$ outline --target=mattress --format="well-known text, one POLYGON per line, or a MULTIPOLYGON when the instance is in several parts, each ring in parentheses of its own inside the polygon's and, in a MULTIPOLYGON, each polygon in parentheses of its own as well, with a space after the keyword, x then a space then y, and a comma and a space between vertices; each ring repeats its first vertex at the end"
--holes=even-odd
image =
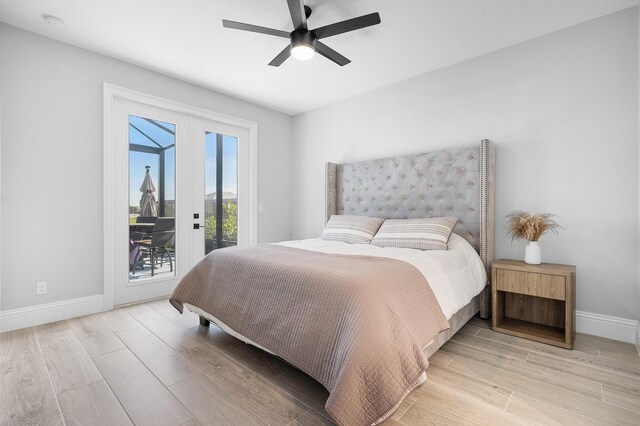
MULTIPOLYGON (((483 290, 487 280, 486 273, 481 260, 477 253, 465 239, 456 234, 452 234, 448 243, 449 251, 428 251, 400 248, 385 248, 364 244, 354 244, 318 239, 310 239, 281 242, 276 244, 313 251, 350 255, 364 255, 388 257, 407 262, 413 265, 427 278, 446 318, 452 327, 448 334, 447 338, 456 331, 472 316, 477 312, 478 301, 476 296, 483 290), (466 307, 471 308, 466 315, 462 315, 455 324, 451 323, 452 317, 466 307), (475 296, 477 304, 471 303, 475 296)), ((267 349, 236 332, 210 313, 192 305, 186 304, 188 310, 210 320, 230 335, 270 353, 267 349)))
POLYGON ((310 239, 281 242, 275 244, 301 249, 326 253, 349 255, 361 255, 391 258, 409 263, 419 270, 426 278, 445 316, 448 320, 484 289, 487 281, 486 271, 478 254, 472 246, 463 238, 456 234, 452 234, 448 243, 449 250, 421 250, 391 247, 380 247, 368 244, 351 244, 338 241, 329 241, 321 239, 310 239))

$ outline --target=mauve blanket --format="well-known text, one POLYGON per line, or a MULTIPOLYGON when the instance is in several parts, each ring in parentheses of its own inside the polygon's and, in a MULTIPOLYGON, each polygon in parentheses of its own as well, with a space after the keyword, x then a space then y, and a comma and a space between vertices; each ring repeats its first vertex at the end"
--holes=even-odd
POLYGON ((236 332, 267 349, 316 379, 330 391, 326 404, 326 411, 341 425, 369 425, 383 419, 394 411, 407 394, 424 382, 428 362, 422 350, 439 332, 450 327, 424 276, 411 264, 387 258, 326 254, 274 245, 226 248, 212 252, 201 261, 181 280, 169 301, 182 313, 184 302, 210 313, 236 332))

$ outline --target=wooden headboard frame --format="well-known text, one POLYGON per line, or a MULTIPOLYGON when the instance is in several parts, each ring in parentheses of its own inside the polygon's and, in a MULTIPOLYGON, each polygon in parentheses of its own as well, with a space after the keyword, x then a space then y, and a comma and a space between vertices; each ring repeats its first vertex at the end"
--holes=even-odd
MULTIPOLYGON (((465 149, 455 149, 344 164, 326 163, 326 221, 332 214, 348 214, 388 218, 403 218, 455 216, 460 219, 454 231, 465 238, 478 252, 484 264, 489 281, 491 264, 494 260, 495 242, 495 145, 488 140, 482 140, 481 144, 465 149)), ((481 295, 480 315, 484 318, 490 317, 490 281, 481 295)))

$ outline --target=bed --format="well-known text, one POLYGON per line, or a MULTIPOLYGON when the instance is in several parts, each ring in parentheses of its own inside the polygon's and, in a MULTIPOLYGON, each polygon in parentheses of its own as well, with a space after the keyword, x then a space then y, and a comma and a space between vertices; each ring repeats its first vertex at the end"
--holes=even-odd
POLYGON ((437 284, 435 275, 427 283, 421 258, 401 250, 381 250, 362 244, 339 244, 313 240, 220 250, 209 255, 185 276, 169 300, 181 312, 184 306, 200 315, 202 325, 212 321, 233 336, 278 356, 316 379, 331 392, 325 409, 340 424, 377 424, 389 417, 409 393, 425 381, 428 358, 474 315, 488 317, 490 310, 488 274, 494 251, 494 145, 485 139, 480 144, 467 148, 342 164, 326 163, 326 218, 336 215, 364 216, 393 219, 454 216, 459 219, 451 239, 452 246, 463 258, 471 251, 487 285, 479 284, 473 293, 466 292, 464 302, 444 303, 441 294, 450 284, 437 284))

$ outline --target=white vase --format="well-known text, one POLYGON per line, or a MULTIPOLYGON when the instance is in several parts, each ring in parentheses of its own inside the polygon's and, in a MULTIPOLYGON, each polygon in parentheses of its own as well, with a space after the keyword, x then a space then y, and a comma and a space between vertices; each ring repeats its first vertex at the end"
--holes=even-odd
POLYGON ((525 263, 534 265, 541 264, 541 252, 540 247, 538 241, 530 241, 527 245, 525 249, 525 263))

